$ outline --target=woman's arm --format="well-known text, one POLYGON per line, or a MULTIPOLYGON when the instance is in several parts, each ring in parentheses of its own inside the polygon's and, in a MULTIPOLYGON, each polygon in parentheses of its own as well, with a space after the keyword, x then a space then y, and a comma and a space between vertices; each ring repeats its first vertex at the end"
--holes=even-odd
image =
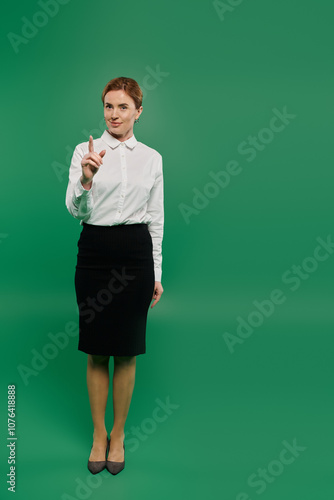
POLYGON ((147 225, 152 238, 153 246, 153 253, 155 277, 155 281, 161 282, 162 270, 162 245, 164 226, 164 192, 163 169, 163 164, 161 155, 159 155, 157 167, 157 176, 154 185, 151 190, 147 208, 147 213, 151 215, 152 221, 147 225))
POLYGON ((83 185, 81 180, 83 179, 81 161, 84 155, 83 152, 79 144, 75 149, 73 154, 69 171, 69 179, 66 194, 66 206, 70 214, 77 219, 82 220, 88 219, 92 211, 94 206, 93 191, 92 187, 93 181, 91 181, 87 184, 83 185))

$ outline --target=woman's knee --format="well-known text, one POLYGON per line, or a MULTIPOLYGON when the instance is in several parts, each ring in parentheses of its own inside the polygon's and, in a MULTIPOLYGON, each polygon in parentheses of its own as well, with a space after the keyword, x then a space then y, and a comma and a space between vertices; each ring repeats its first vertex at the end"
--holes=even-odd
POLYGON ((130 364, 135 363, 136 359, 136 356, 113 356, 114 358, 114 362, 118 364, 130 364))
POLYGON ((96 355, 94 355, 88 354, 88 362, 93 365, 105 365, 109 363, 109 360, 110 356, 96 355))

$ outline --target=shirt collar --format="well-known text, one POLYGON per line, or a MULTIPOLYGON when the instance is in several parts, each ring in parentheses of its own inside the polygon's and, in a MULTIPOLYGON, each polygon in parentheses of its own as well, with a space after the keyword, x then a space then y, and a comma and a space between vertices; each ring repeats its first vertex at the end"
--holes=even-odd
POLYGON ((101 138, 103 141, 113 149, 114 149, 118 146, 123 142, 127 145, 126 146, 132 149, 136 146, 137 142, 137 141, 134 135, 133 135, 128 139, 125 141, 120 141, 114 137, 106 130, 102 134, 101 138))

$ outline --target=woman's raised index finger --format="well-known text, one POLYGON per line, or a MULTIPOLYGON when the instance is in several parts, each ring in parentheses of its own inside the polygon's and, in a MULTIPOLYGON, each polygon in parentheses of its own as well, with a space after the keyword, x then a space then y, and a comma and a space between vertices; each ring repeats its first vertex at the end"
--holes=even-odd
POLYGON ((94 152, 93 138, 92 135, 90 135, 89 140, 89 152, 94 152))

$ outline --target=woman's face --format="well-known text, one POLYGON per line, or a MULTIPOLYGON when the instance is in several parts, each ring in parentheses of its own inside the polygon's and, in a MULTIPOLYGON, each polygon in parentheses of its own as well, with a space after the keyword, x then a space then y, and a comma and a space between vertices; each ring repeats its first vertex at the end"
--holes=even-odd
POLYGON ((106 124, 110 133, 119 140, 126 140, 133 135, 133 130, 134 122, 140 115, 143 108, 142 106, 137 110, 133 99, 122 90, 111 90, 105 95, 104 102, 104 116, 106 124))

